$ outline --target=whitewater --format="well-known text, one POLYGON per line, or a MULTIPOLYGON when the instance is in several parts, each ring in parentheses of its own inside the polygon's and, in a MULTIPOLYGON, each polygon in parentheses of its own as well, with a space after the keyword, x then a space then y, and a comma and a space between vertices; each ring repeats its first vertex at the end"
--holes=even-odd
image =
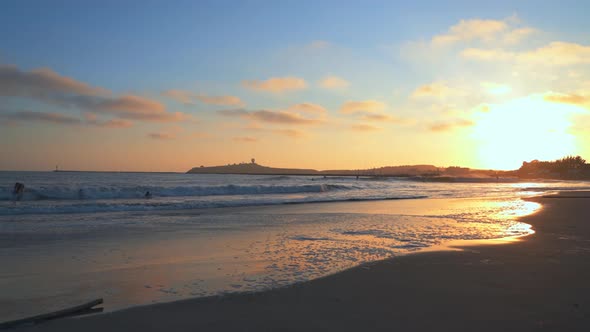
POLYGON ((563 190, 590 190, 588 182, 565 181, 517 182, 486 180, 440 183, 394 178, 299 176, 268 176, 153 173, 43 172, 0 172, 0 264, 4 267, 0 272, 0 320, 16 318, 74 304, 98 297, 104 297, 107 311, 136 305, 237 292, 249 292, 284 286, 316 278, 374 261, 440 247, 452 241, 479 240, 524 236, 535 231, 517 217, 536 212, 540 206, 522 198, 563 190), (21 200, 15 201, 12 190, 17 180, 26 186, 21 200))

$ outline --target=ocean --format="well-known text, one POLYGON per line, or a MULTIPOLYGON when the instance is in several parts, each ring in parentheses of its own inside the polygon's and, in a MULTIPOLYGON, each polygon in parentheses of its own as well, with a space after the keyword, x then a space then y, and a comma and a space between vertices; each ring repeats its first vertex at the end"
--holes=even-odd
POLYGON ((28 172, 0 172, 0 321, 40 313, 100 297, 105 299, 105 309, 114 310, 136 305, 237 292, 258 291, 305 281, 374 261, 440 247, 452 241, 492 239, 526 235, 534 232, 531 227, 518 221, 517 217, 536 212, 540 205, 521 199, 554 191, 590 190, 590 183, 570 181, 517 182, 505 180, 459 179, 445 183, 388 178, 349 177, 219 175, 159 173, 28 172), (25 193, 17 202, 11 190, 17 181, 25 184, 25 193))

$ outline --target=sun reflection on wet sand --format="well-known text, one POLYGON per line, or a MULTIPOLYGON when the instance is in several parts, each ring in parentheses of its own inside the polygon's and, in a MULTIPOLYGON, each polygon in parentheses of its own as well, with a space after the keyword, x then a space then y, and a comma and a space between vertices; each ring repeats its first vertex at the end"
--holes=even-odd
MULTIPOLYGON (((429 250, 450 250, 454 246, 469 244, 484 239, 486 243, 504 243, 533 233, 531 226, 516 219, 535 212, 541 207, 537 203, 515 199, 484 200, 480 199, 425 199, 413 200, 313 204, 216 210, 215 213, 170 215, 163 230, 148 228, 131 232, 120 232, 89 239, 56 243, 41 254, 32 255, 11 264, 8 251, 2 260, 14 267, 12 273, 27 276, 15 279, 5 278, 0 280, 1 289, 12 289, 11 284, 18 284, 19 294, 5 294, 7 298, 13 298, 12 315, 24 315, 35 302, 36 312, 41 309, 36 285, 48 286, 66 302, 74 302, 92 297, 104 297, 107 311, 129 306, 240 291, 257 291, 317 278, 368 262, 429 250), (42 275, 35 274, 41 267, 47 272, 42 275), (30 289, 32 294, 23 294, 22 289, 30 289), (78 248, 74 255, 71 248, 78 248)), ((55 305, 53 301, 44 301, 45 306, 55 305)))

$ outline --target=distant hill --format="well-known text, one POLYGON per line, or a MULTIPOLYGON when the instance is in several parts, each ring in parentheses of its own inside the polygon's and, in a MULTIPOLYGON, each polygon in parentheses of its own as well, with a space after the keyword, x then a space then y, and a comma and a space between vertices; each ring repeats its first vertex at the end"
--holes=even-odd
POLYGON ((187 173, 206 174, 239 174, 262 175, 316 175, 320 173, 317 170, 307 169, 273 168, 259 165, 255 163, 242 163, 240 164, 232 164, 224 166, 203 167, 203 166, 190 169, 187 173))
POLYGON ((305 175, 340 176, 412 176, 437 175, 444 170, 431 165, 421 165, 391 166, 371 169, 357 170, 328 170, 320 171, 311 169, 276 168, 264 166, 254 163, 242 163, 222 166, 203 167, 205 166, 193 168, 186 173, 205 174, 244 174, 267 175, 305 175))

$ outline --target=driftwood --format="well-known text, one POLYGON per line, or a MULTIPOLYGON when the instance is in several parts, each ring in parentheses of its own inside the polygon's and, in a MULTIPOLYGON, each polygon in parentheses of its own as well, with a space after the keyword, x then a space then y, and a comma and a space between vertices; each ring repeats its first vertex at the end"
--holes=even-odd
POLYGON ((40 323, 44 321, 65 317, 82 315, 101 312, 103 311, 103 308, 92 308, 95 306, 103 303, 103 299, 101 298, 79 305, 71 307, 48 313, 11 321, 4 322, 0 323, 0 329, 6 329, 15 327, 27 324, 32 325, 40 323))

